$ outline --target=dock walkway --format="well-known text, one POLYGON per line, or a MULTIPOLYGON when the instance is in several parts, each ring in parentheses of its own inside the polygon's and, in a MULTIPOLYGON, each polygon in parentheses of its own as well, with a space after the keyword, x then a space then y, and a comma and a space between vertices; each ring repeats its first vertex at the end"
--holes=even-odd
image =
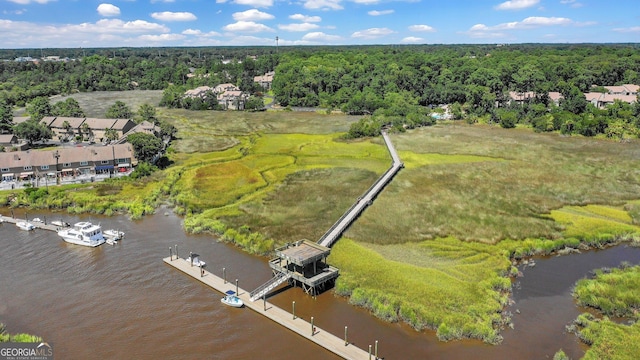
MULTIPOLYGON (((60 228, 61 227, 57 226, 40 222, 29 220, 29 221, 33 226, 34 224, 35 229, 40 229, 53 231, 57 232, 60 228)), ((16 224, 16 223, 21 221, 25 221, 24 219, 8 217, 9 216, 4 216, 0 215, 0 220, 3 222, 12 224, 16 224)))
POLYGON ((404 165, 401 161, 387 133, 383 129, 382 135, 389 152, 392 158, 392 164, 390 168, 358 199, 326 233, 319 239, 317 243, 326 247, 331 247, 341 235, 366 207, 370 205, 375 198, 391 180, 404 165))
MULTIPOLYGON (((351 344, 346 345, 344 340, 316 326, 314 334, 312 334, 312 326, 310 322, 298 317, 294 319, 292 314, 268 302, 266 304, 266 312, 263 301, 251 302, 249 296, 249 292, 238 287, 238 296, 244 303, 245 307, 249 308, 257 313, 266 317, 324 348, 333 353, 346 359, 371 359, 371 355, 367 352, 351 344)), ((181 271, 199 281, 209 286, 223 294, 228 290, 235 290, 235 284, 230 282, 225 283, 223 279, 205 270, 204 271, 204 276, 201 276, 201 270, 198 266, 193 266, 186 260, 173 256, 162 259, 165 263, 181 271)))

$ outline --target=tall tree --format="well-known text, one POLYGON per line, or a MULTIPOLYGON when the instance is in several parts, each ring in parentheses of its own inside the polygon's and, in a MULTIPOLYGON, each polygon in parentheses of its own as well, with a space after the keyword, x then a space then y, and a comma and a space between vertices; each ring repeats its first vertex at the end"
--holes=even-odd
POLYGON ((64 101, 56 102, 52 107, 51 114, 55 116, 76 117, 84 117, 86 116, 83 110, 80 106, 78 102, 73 98, 69 98, 64 101))
POLYGON ((138 110, 138 112, 139 122, 148 121, 155 124, 157 123, 156 111, 155 107, 147 103, 143 103, 138 110))
POLYGON ((43 117, 51 115, 52 108, 49 99, 43 96, 41 97, 37 97, 27 104, 26 110, 32 120, 39 122, 43 117))
POLYGON ((30 145, 36 142, 52 138, 52 131, 46 126, 32 119, 28 120, 30 121, 26 121, 14 126, 14 134, 19 137, 27 140, 30 145))
POLYGON ((110 107, 107 111, 105 115, 107 118, 118 119, 131 119, 133 115, 131 110, 124 102, 120 101, 116 101, 115 104, 110 107))
POLYGON ((144 133, 135 133, 127 137, 128 142, 132 144, 137 159, 146 162, 150 162, 156 154, 158 154, 162 149, 162 141, 157 137, 153 135, 144 133))
POLYGON ((8 133, 12 133, 13 121, 13 110, 11 105, 4 99, 0 99, 0 134, 8 133))

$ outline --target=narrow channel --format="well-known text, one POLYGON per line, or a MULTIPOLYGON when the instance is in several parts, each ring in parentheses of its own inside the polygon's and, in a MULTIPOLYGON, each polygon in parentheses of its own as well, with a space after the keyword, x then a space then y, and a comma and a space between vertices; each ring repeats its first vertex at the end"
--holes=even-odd
MULTIPOLYGON (((247 309, 233 309, 220 304, 220 294, 164 264, 161 259, 169 255, 169 248, 177 244, 181 258, 191 251, 199 253, 211 272, 226 270, 228 279, 238 279, 242 287, 255 288, 271 276, 266 259, 251 256, 230 245, 217 242, 212 236, 184 234, 179 217, 161 208, 157 214, 132 223, 126 217, 72 216, 65 213, 29 212, 28 217, 46 217, 49 221, 61 218, 71 223, 86 220, 126 232, 126 237, 120 244, 92 249, 64 243, 54 232, 39 230, 31 232, 21 231, 11 224, 0 224, 0 319, 10 331, 38 334, 54 345, 56 358, 67 359, 101 358, 172 359, 206 358, 221 359, 258 357, 275 358, 336 359, 334 355, 247 309)), ((347 325, 349 341, 365 350, 379 340, 379 356, 389 359, 429 358, 448 359, 470 358, 481 359, 536 359, 551 357, 560 347, 573 358, 579 358, 585 349, 572 334, 566 334, 563 327, 581 313, 569 295, 574 282, 595 268, 618 265, 623 261, 640 264, 640 249, 621 246, 569 256, 536 259, 537 266, 525 268, 514 295, 515 304, 507 310, 514 312, 514 328, 503 331, 504 343, 496 347, 475 341, 440 343, 431 331, 419 333, 403 324, 387 324, 373 317, 365 310, 353 307, 330 291, 313 298, 296 288, 277 293, 268 300, 286 310, 296 301, 296 315, 307 319, 313 316, 318 326, 342 337, 347 325)), ((25 217, 24 210, 15 210, 16 217, 25 217)), ((9 215, 9 209, 1 209, 2 214, 9 215)))

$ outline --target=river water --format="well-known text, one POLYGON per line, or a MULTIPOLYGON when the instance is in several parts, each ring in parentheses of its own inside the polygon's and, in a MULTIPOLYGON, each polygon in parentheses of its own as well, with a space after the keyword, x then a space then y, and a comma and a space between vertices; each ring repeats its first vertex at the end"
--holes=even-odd
MULTIPOLYGON (((29 219, 38 216, 53 220, 61 218, 71 223, 83 220, 98 222, 104 227, 126 231, 127 237, 116 246, 105 245, 94 249, 64 243, 54 232, 40 230, 25 232, 8 223, 0 225, 0 319, 12 333, 21 332, 36 334, 53 344, 56 359, 249 359, 336 359, 334 355, 248 309, 228 308, 219 302, 220 294, 163 263, 162 258, 169 256, 169 248, 177 244, 180 257, 186 257, 190 251, 197 252, 207 263, 208 270, 221 276, 223 266, 229 280, 239 279, 240 288, 253 289, 271 277, 266 259, 250 256, 229 245, 217 242, 213 237, 204 235, 187 235, 182 231, 181 218, 163 210, 134 223, 123 217, 73 216, 50 213, 28 213, 29 219)), ((561 348, 573 358, 579 358, 585 349, 572 334, 566 334, 563 328, 581 312, 574 304, 570 294, 572 285, 594 268, 619 265, 622 260, 640 264, 640 248, 617 247, 570 256, 537 259, 537 267, 527 267, 513 294, 515 304, 507 309, 514 313, 514 329, 503 330, 503 345, 493 346, 476 341, 439 342, 432 331, 417 332, 405 325, 384 323, 327 291, 314 299, 296 287, 276 294, 268 300, 285 309, 291 309, 292 300, 296 302, 296 315, 308 320, 313 315, 316 325, 341 337, 348 325, 348 340, 363 349, 379 341, 379 356, 388 359, 514 359, 538 359, 550 357, 561 348)), ((24 211, 15 211, 16 217, 25 217, 24 211)))

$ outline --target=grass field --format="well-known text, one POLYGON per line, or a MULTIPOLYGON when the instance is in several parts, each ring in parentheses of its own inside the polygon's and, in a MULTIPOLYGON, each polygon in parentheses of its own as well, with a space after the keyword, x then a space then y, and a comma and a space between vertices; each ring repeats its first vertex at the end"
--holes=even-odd
MULTIPOLYGON (((377 316, 390 321, 406 321, 417 329, 434 328, 441 340, 471 337, 494 343, 500 342, 499 329, 510 321, 501 311, 508 300, 510 285, 508 276, 518 272, 510 261, 535 254, 546 254, 569 247, 600 246, 635 237, 640 233, 640 141, 621 143, 606 140, 535 133, 524 129, 504 129, 483 125, 461 125, 451 123, 392 135, 392 140, 406 166, 351 227, 333 249, 328 261, 342 270, 335 292, 349 296, 351 303, 369 308, 377 316)), ((194 232, 213 232, 253 253, 266 253, 277 244, 302 239, 317 240, 389 166, 391 161, 381 138, 344 141, 340 137, 358 117, 305 113, 268 111, 256 113, 173 110, 161 109, 158 115, 178 127, 178 139, 170 146, 172 166, 142 183, 116 182, 57 195, 41 204, 108 213, 122 210, 139 217, 162 200, 170 200, 185 217, 185 229, 194 232)), ((2 192, 0 200, 8 201, 9 195, 2 192)), ((23 195, 20 203, 30 203, 23 195)))
POLYGON ((139 106, 145 103, 155 106, 159 104, 162 97, 162 90, 137 90, 135 91, 113 91, 91 92, 85 92, 77 93, 65 96, 59 96, 51 99, 51 103, 53 104, 59 101, 63 101, 70 97, 75 99, 88 117, 104 118, 107 109, 117 101, 121 101, 128 105, 130 109, 134 112, 138 111, 139 106))

